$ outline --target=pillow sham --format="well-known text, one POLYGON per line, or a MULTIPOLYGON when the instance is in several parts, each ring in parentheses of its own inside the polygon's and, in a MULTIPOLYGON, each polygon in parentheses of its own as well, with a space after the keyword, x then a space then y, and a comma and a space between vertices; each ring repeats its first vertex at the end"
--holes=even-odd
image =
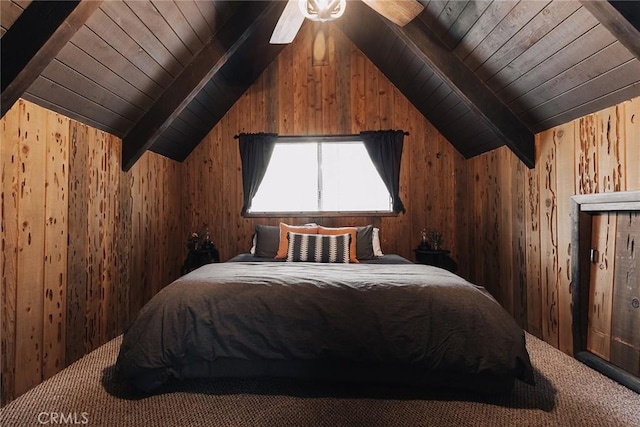
POLYGON ((379 236, 379 228, 374 227, 372 235, 373 235, 372 242, 373 249, 375 257, 379 257, 384 255, 381 249, 380 241, 379 236))
POLYGON ((356 235, 356 258, 359 260, 365 260, 374 259, 375 255, 373 249, 373 225, 368 225, 366 226, 360 226, 356 227, 357 232, 356 235))
POLYGON ((283 259, 287 258, 288 250, 288 243, 287 232, 296 232, 302 234, 318 234, 318 226, 315 224, 311 224, 299 226, 294 226, 283 223, 280 223, 279 228, 279 246, 277 252, 275 256, 276 259, 283 259))
POLYGON ((259 257, 265 257, 274 258, 276 255, 279 248, 280 236, 280 230, 279 226, 257 225, 255 229, 255 249, 254 256, 259 257))
POLYGON ((357 231, 356 227, 344 227, 332 228, 328 227, 318 226, 318 234, 325 235, 337 235, 349 233, 350 237, 350 262, 354 263, 358 263, 356 243, 357 243, 357 231))
POLYGON ((350 239, 351 237, 349 233, 333 235, 311 234, 303 234, 292 232, 288 232, 288 243, 287 262, 310 262, 333 263, 349 263, 350 257, 350 239))

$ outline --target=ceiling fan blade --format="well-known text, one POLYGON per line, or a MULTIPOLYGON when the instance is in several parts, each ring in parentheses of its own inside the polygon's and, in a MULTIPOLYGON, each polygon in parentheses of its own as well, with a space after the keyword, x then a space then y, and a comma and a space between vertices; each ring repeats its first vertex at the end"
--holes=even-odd
POLYGON ((366 4, 377 12, 397 25, 402 27, 408 23, 421 13, 424 7, 421 3, 416 0, 400 0, 396 1, 382 0, 361 0, 366 4))
POLYGON ((287 44, 292 42, 300 28, 305 18, 298 7, 297 0, 289 0, 282 13, 276 25, 270 41, 271 44, 287 44))

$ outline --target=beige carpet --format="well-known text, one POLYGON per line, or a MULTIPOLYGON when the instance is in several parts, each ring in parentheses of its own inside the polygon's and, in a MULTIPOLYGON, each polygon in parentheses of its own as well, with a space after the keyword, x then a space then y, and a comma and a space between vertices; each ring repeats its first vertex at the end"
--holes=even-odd
POLYGON ((121 338, 114 339, 0 410, 2 426, 80 425, 97 426, 389 426, 616 426, 640 426, 640 396, 585 366, 528 334, 528 346, 536 372, 537 386, 533 387, 518 382, 511 394, 489 398, 448 392, 426 392, 398 387, 352 386, 333 384, 315 384, 285 380, 248 379, 240 380, 174 382, 161 394, 148 397, 136 396, 112 380, 113 364, 116 358, 121 338))

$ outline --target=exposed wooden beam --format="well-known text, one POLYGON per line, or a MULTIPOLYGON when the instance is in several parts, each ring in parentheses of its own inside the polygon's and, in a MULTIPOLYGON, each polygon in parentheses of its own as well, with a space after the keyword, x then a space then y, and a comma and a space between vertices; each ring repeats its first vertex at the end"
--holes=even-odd
POLYGON ((273 19, 274 25, 284 6, 283 2, 248 2, 248 4, 238 9, 211 40, 165 91, 138 122, 127 134, 123 140, 122 160, 123 170, 128 171, 144 153, 180 114, 207 83, 223 66, 228 60, 250 37, 260 27, 261 19, 273 19))
POLYGON ((627 48, 639 61, 640 59, 640 2, 634 1, 617 2, 580 0, 580 3, 606 28, 619 40, 621 44, 627 48))
POLYGON ((461 61, 447 48, 440 41, 434 33, 419 20, 415 20, 403 27, 399 27, 381 20, 384 24, 389 26, 394 33, 457 94, 506 145, 530 168, 535 168, 535 138, 533 132, 527 128, 517 116, 461 61))
POLYGON ((66 44, 100 5, 101 1, 33 1, 29 5, 1 39, 1 61, 2 65, 1 82, 1 116, 3 116, 24 93, 66 44))

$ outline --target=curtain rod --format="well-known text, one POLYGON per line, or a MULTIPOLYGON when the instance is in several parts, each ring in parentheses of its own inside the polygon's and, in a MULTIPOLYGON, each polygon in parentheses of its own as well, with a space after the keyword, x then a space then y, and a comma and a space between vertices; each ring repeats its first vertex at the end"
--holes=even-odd
MULTIPOLYGON (((334 135, 277 135, 278 139, 287 139, 306 140, 310 139, 321 140, 346 140, 360 137, 360 134, 338 134, 334 135)), ((404 131, 404 136, 410 136, 409 132, 404 131)), ((233 136, 234 140, 239 138, 239 134, 233 136)))

